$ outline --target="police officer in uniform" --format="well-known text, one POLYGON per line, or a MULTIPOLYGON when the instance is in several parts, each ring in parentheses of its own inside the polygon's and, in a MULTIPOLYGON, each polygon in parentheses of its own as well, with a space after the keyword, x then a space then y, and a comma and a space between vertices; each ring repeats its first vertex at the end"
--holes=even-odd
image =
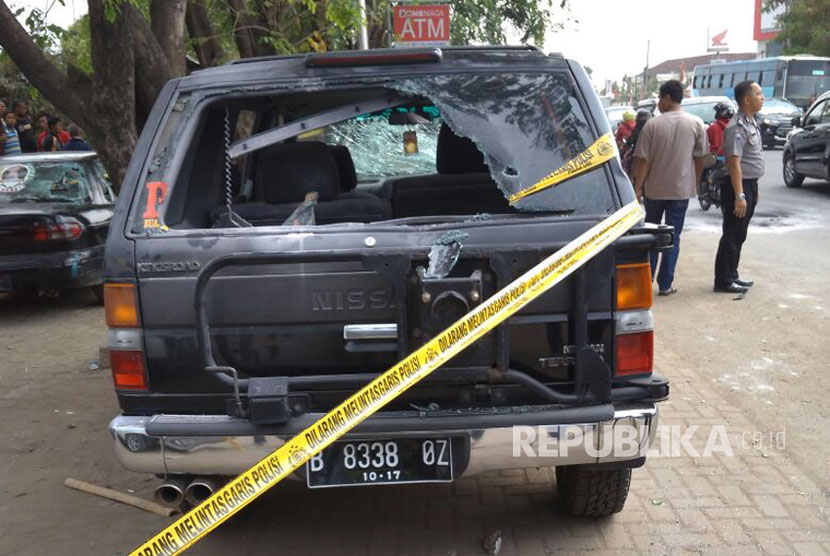
POLYGON ((730 183, 723 183, 721 189, 721 206, 723 214, 723 232, 720 240, 715 263, 714 292, 746 293, 753 282, 739 277, 738 268, 742 246, 746 238, 748 227, 758 201, 758 180, 764 173, 761 132, 755 116, 762 109, 764 97, 760 86, 754 81, 743 81, 734 88, 738 111, 724 131, 723 149, 726 156, 730 183))

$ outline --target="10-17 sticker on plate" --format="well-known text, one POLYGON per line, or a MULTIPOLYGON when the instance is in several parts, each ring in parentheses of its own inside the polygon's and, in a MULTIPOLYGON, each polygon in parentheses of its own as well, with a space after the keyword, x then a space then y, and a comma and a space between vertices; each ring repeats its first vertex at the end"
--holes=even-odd
POLYGON ((431 482, 451 482, 453 478, 451 438, 402 438, 391 440, 375 440, 336 442, 310 459, 306 466, 308 487, 313 488, 431 482))

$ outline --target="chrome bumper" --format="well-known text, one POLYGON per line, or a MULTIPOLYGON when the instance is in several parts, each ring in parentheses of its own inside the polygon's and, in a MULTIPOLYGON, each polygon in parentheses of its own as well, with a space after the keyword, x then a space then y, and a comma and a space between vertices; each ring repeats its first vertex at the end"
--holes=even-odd
MULTIPOLYGON (((658 418, 657 406, 653 403, 614 404, 608 418, 596 422, 561 424, 555 422, 501 426, 488 428, 457 428, 443 420, 439 429, 430 426, 429 419, 425 419, 423 425, 400 432, 350 432, 343 439, 393 438, 403 436, 464 436, 469 439, 470 453, 466 469, 459 471, 456 476, 470 476, 493 470, 631 461, 635 465, 641 464, 656 434, 658 418), (626 444, 622 453, 618 453, 621 444, 626 444)), ((117 416, 108 426, 114 440, 116 457, 125 468, 134 472, 160 474, 237 475, 252 466, 294 436, 281 434, 247 434, 212 436, 194 434, 186 436, 168 435, 150 436, 146 429, 161 420, 172 421, 192 432, 228 419, 223 416, 163 416, 151 417, 131 416, 117 416)))

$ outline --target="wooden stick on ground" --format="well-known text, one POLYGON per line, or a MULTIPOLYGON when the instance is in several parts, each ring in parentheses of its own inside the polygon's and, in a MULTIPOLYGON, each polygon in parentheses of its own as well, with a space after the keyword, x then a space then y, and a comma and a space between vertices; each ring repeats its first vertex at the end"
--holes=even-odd
POLYGON ((172 508, 167 508, 154 502, 150 501, 118 491, 71 478, 66 478, 64 482, 64 486, 106 498, 139 508, 152 513, 166 517, 169 517, 179 512, 172 508))

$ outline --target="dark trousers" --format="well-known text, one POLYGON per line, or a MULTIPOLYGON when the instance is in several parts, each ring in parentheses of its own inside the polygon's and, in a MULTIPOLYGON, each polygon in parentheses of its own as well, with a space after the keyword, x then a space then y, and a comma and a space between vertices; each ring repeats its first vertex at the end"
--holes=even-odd
POLYGON ((757 203, 758 179, 744 179, 742 183, 747 203, 746 213, 743 218, 738 218, 734 215, 735 199, 734 191, 729 180, 724 180, 721 185, 721 208, 723 215, 723 232, 720 240, 715 262, 715 287, 727 287, 739 278, 738 269, 742 246, 746 239, 748 227, 757 203))
MULTIPOLYGON (((674 227, 674 243, 671 249, 663 252, 659 270, 657 274, 657 281, 660 291, 666 291, 670 289, 674 279, 675 269, 679 255, 680 237, 683 228, 689 200, 659 200, 646 198, 644 203, 646 212, 646 222, 660 224, 665 213, 665 224, 674 227)), ((650 256, 651 261, 652 281, 657 270, 658 253, 653 249, 650 256)))

